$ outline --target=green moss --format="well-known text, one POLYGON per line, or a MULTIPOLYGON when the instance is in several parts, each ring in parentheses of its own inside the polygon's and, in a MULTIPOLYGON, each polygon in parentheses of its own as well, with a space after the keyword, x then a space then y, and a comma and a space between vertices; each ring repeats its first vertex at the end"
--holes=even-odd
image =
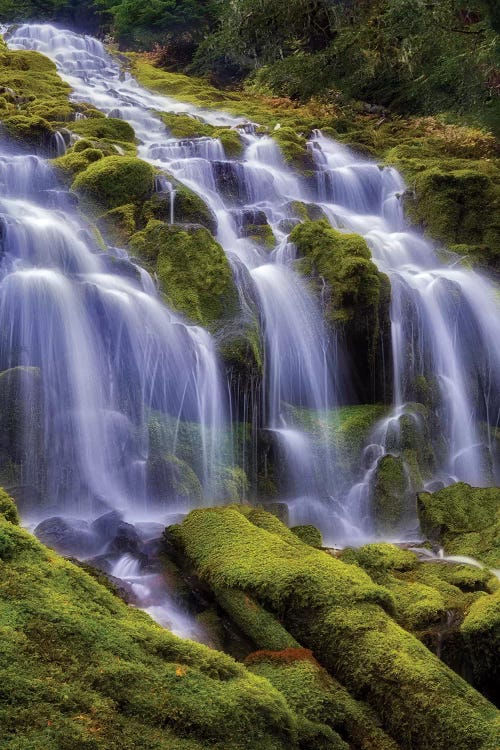
POLYGON ((127 143, 135 143, 135 134, 133 128, 125 120, 109 117, 92 117, 94 118, 81 119, 71 124, 71 130, 87 139, 93 140, 98 139, 108 140, 112 142, 118 143, 122 142, 127 143))
POLYGON ((60 79, 56 71, 56 66, 47 58, 34 51, 11 51, 4 48, 0 52, 0 88, 8 93, 2 100, 2 122, 11 137, 35 146, 49 147, 52 142, 52 136, 56 129, 55 124, 71 119, 73 108, 69 101, 70 87, 60 79))
MULTIPOLYGON (((63 179, 73 183, 74 176, 87 169, 90 165, 104 157, 103 151, 91 147, 83 149, 77 149, 76 146, 72 149, 68 150, 65 155, 53 160, 53 164, 62 172, 63 179)), ((87 143, 82 140, 82 144, 87 143)))
POLYGON ((308 148, 306 137, 290 127, 282 127, 273 130, 270 134, 278 144, 285 159, 289 164, 300 171, 309 171, 315 169, 314 161, 308 148))
POLYGON ((165 505, 173 498, 177 499, 192 507, 200 504, 203 496, 201 484, 192 468, 183 460, 173 455, 157 455, 154 451, 149 458, 147 466, 147 476, 148 494, 165 505))
POLYGON ((393 621, 386 610, 393 611, 394 601, 386 589, 377 585, 357 566, 346 564, 325 553, 303 544, 273 517, 263 523, 263 511, 259 511, 259 526, 255 526, 253 513, 247 509, 230 508, 193 511, 176 531, 176 537, 199 575, 212 587, 225 586, 245 592, 281 619, 285 627, 298 642, 311 649, 331 674, 342 682, 354 697, 363 697, 377 713, 386 732, 395 738, 402 748, 426 750, 430 746, 444 750, 452 745, 459 750, 469 750, 471 741, 479 747, 493 747, 497 736, 494 723, 497 718, 496 709, 430 653, 422 644, 393 621))
MULTIPOLYGON (((382 542, 365 545, 356 550, 348 550, 355 555, 356 562, 369 572, 378 571, 406 571, 414 569, 417 565, 418 560, 414 552, 404 549, 392 544, 382 542)), ((342 554, 345 555, 346 551, 342 554)))
POLYGON ((111 209, 132 203, 142 203, 152 196, 154 185, 154 168, 145 162, 133 157, 109 156, 97 161, 78 174, 73 183, 72 189, 80 195, 85 205, 90 209, 101 207, 105 209, 111 209))
POLYGON ((275 617, 244 592, 235 589, 223 588, 217 588, 215 592, 219 604, 226 612, 232 620, 258 648, 263 649, 279 650, 300 647, 297 642, 286 630, 275 617))
POLYGON ((499 688, 500 680, 500 590, 493 595, 484 595, 474 601, 470 607, 460 629, 470 654, 475 678, 480 686, 498 700, 500 692, 499 688))
POLYGON ((266 223, 267 224, 251 224, 245 225, 242 229, 242 234, 246 237, 268 249, 273 249, 276 244, 276 239, 270 225, 266 223))
POLYGON ((199 196, 191 190, 180 183, 170 175, 167 175, 174 188, 175 193, 159 194, 153 195, 151 199, 144 204, 141 219, 144 224, 153 219, 168 223, 172 222, 178 224, 195 224, 203 226, 209 230, 212 234, 216 234, 217 224, 216 219, 213 213, 199 196))
POLYGON ((353 699, 345 688, 327 673, 307 650, 291 648, 283 651, 259 651, 249 656, 245 662, 251 671, 269 680, 286 698, 288 703, 295 711, 316 724, 325 724, 335 730, 334 736, 330 738, 328 748, 372 748, 372 750, 395 750, 399 746, 386 735, 380 727, 376 715, 367 705, 353 699))
POLYGON ((195 643, 181 640, 154 623, 146 614, 130 608, 81 569, 51 552, 23 530, 0 518, 0 667, 3 675, 0 691, 0 745, 18 750, 42 747, 51 750, 85 748, 89 750, 134 750, 139 747, 200 750, 209 746, 217 750, 252 750, 257 747, 267 750, 297 750, 298 720, 276 688, 224 655, 195 643))
POLYGON ((192 320, 208 327, 212 327, 224 317, 228 317, 237 309, 238 303, 237 293, 234 285, 230 266, 223 250, 206 229, 196 227, 192 229, 166 225, 159 222, 150 222, 145 230, 135 235, 131 241, 131 249, 152 264, 157 274, 167 301, 175 309, 183 313, 192 320))
POLYGON ((377 526, 382 531, 389 532, 397 528, 404 519, 408 512, 409 488, 408 476, 403 458, 389 454, 382 457, 378 464, 375 474, 373 489, 373 511, 377 526))
POLYGON ((323 542, 321 532, 315 527, 311 525, 301 525, 290 528, 290 530, 304 543, 308 545, 319 549, 323 547, 323 542))
POLYGON ((5 520, 15 525, 19 525, 20 521, 16 505, 15 505, 14 501, 7 493, 4 489, 0 488, 0 515, 4 517, 5 520))
POLYGON ((204 122, 199 119, 189 115, 181 113, 160 112, 159 114, 173 137, 181 139, 186 139, 206 137, 220 140, 224 148, 225 154, 230 158, 237 157, 241 155, 243 151, 243 142, 237 130, 226 127, 216 127, 204 122))
POLYGON ((123 246, 127 245, 136 230, 136 207, 133 203, 110 210, 98 219, 97 224, 98 228, 106 238, 112 245, 123 246))

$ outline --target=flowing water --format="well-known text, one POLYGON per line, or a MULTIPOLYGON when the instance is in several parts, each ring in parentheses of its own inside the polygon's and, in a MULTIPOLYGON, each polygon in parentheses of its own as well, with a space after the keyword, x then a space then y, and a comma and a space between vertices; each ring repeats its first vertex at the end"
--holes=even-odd
MULTIPOLYGON (((295 522, 315 521, 330 542, 361 541, 375 536, 370 500, 374 473, 383 454, 401 451, 400 431, 403 416, 419 426, 421 415, 415 407, 417 383, 425 380, 436 392, 433 405, 438 463, 429 479, 437 486, 461 479, 482 486, 494 480, 489 426, 498 422, 500 312, 495 290, 488 280, 455 262, 441 263, 432 245, 406 226, 402 210, 403 181, 395 169, 383 169, 317 133, 309 143, 317 168, 316 183, 307 182, 289 169, 272 137, 258 135, 243 119, 209 109, 201 109, 145 90, 96 40, 46 25, 23 25, 13 31, 8 40, 12 48, 36 49, 54 60, 62 77, 72 86, 74 101, 89 102, 106 114, 130 122, 139 141, 139 155, 166 172, 158 187, 170 192, 171 222, 176 221, 174 178, 201 196, 217 218, 217 236, 231 263, 243 307, 257 309, 265 343, 265 393, 261 424, 273 439, 286 467, 283 491, 295 522), (393 412, 375 426, 365 451, 363 469, 346 490, 336 474, 334 448, 316 449, 317 437, 296 416, 302 411, 316 415, 316 424, 326 425, 332 408, 346 399, 345 384, 349 379, 336 336, 325 326, 320 306, 295 268, 295 252, 287 237, 294 220, 293 201, 320 205, 334 227, 364 235, 380 270, 389 275, 392 286, 393 412), (188 114, 211 124, 239 129, 245 148, 241 159, 227 158, 220 140, 207 138, 177 140, 170 136, 156 111, 188 114), (266 220, 275 238, 274 250, 245 236, 246 227, 266 220)), ((55 450, 62 471, 69 455, 84 467, 86 492, 131 497, 128 473, 142 475, 144 450, 137 449, 138 412, 146 407, 198 423, 212 435, 224 421, 220 380, 210 337, 198 328, 186 325, 159 304, 142 272, 137 283, 105 271, 100 260, 77 235, 79 250, 51 240, 51 260, 39 273, 34 292, 13 292, 11 300, 30 298, 29 316, 42 324, 46 301, 57 296, 57 306, 51 307, 51 348, 38 346, 41 330, 20 347, 36 355, 22 362, 52 375, 42 377, 58 394, 58 408, 47 417, 55 445, 65 431, 76 436, 55 450), (73 356, 75 361, 59 367, 73 356)), ((215 440, 204 439, 205 486, 209 486, 215 440)), ((19 254, 47 253, 40 245, 18 241, 19 254)), ((394 533, 407 536, 416 524, 412 516, 394 533)), ((329 446, 326 426, 318 441, 329 446)), ((29 216, 20 208, 25 226, 29 216)), ((68 498, 78 489, 70 484, 68 498)))

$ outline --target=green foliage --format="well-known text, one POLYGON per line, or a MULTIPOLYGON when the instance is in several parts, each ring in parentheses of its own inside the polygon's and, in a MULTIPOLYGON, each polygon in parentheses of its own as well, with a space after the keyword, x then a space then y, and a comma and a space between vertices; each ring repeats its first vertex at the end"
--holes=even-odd
POLYGON ((27 750, 40 746, 49 750, 100 750, 134 750, 141 745, 155 750, 174 747, 180 750, 200 750, 209 746, 217 750, 253 750, 256 746, 265 750, 297 750, 297 719, 279 692, 263 679, 251 674, 229 657, 198 644, 181 640, 154 623, 146 614, 130 608, 82 570, 41 545, 30 534, 0 517, 0 665, 2 676, 0 691, 0 745, 7 750, 27 750))
POLYGON ((443 750, 452 745, 460 750, 470 750, 471 740, 480 748, 492 748, 498 736, 495 726, 497 712, 492 706, 435 657, 411 635, 400 628, 385 611, 393 609, 394 601, 385 588, 377 585, 361 569, 304 544, 274 517, 262 511, 231 507, 193 511, 175 531, 175 536, 199 576, 215 590, 219 587, 229 587, 246 593, 281 619, 286 628, 299 643, 311 649, 331 674, 342 682, 353 696, 362 696, 377 713, 386 732, 396 739, 400 747, 424 750, 431 746, 443 750))
POLYGON ((315 527, 311 525, 299 525, 290 529, 303 543, 318 549, 322 548, 323 542, 321 532, 315 527))
POLYGON ((107 209, 112 209, 127 204, 144 202, 153 194, 155 170, 149 164, 136 158, 117 156, 109 156, 95 162, 77 175, 72 186, 73 190, 79 194, 85 203, 90 209, 97 207, 107 209))
POLYGON ((0 118, 9 135, 13 138, 24 141, 33 146, 46 148, 50 145, 55 128, 53 123, 67 120, 72 116, 73 108, 69 101, 70 87, 57 76, 55 64, 47 58, 34 51, 11 51, 1 47, 0 52, 0 118))
POLYGON ((11 498, 3 488, 0 488, 0 515, 4 517, 10 523, 15 525, 19 525, 20 520, 16 506, 13 499, 11 498))
POLYGON ((237 309, 238 301, 229 264, 222 249, 205 228, 185 228, 153 221, 143 231, 133 237, 131 243, 131 249, 152 262, 161 284, 166 298, 170 305, 187 316, 192 320, 206 326, 210 327, 237 309))
POLYGON ((428 536, 439 539, 443 543, 447 554, 465 555, 477 558, 494 569, 500 567, 500 488, 476 488, 463 483, 458 483, 434 493, 419 493, 418 498, 418 510, 421 527, 428 536))

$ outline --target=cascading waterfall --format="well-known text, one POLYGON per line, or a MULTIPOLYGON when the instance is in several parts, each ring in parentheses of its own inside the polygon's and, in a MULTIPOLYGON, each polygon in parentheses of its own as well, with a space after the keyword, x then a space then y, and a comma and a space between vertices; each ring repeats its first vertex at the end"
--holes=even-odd
POLYGON ((436 384, 438 392, 435 408, 441 446, 442 460, 428 485, 433 487, 458 481, 484 486, 498 480, 489 431, 498 425, 500 381, 500 307, 495 286, 479 274, 460 266, 459 258, 453 258, 449 266, 441 262, 434 248, 405 223, 401 198, 406 189, 401 176, 392 168, 383 169, 318 133, 310 144, 319 170, 317 177, 317 198, 334 227, 363 235, 371 249, 373 258, 379 269, 390 276, 392 291, 391 320, 394 370, 394 406, 391 414, 373 429, 370 448, 373 458, 364 478, 352 488, 348 501, 365 503, 374 469, 381 455, 392 448, 401 449, 398 433, 401 419, 404 415, 417 422, 419 418, 412 407, 419 377, 436 384))
POLYGON ((323 414, 336 403, 336 365, 332 363, 336 349, 327 332, 317 305, 304 282, 293 269, 294 256, 282 226, 291 217, 290 202, 310 200, 308 192, 285 163, 274 139, 257 137, 250 126, 240 128, 246 146, 242 160, 228 159, 219 140, 207 138, 180 140, 171 138, 155 111, 192 114, 211 124, 235 127, 243 126, 243 119, 224 114, 195 108, 146 91, 112 59, 98 41, 44 25, 25 25, 16 30, 9 39, 10 47, 36 49, 54 60, 62 77, 72 86, 74 100, 89 102, 108 115, 126 120, 133 127, 139 142, 139 156, 167 172, 202 197, 217 218, 217 237, 233 266, 235 279, 244 305, 248 279, 252 282, 254 299, 260 313, 266 346, 266 391, 263 424, 275 437, 285 463, 288 480, 287 496, 295 499, 295 506, 305 506, 319 496, 320 508, 331 500, 335 485, 327 452, 318 461, 310 447, 307 433, 294 422, 289 406, 309 408, 323 414), (260 212, 272 229, 278 247, 272 252, 241 235, 247 216, 260 212))
MULTIPOLYGON (((232 265, 243 306, 247 305, 248 288, 259 313, 266 345, 264 425, 277 440, 285 461, 289 486, 284 488, 295 522, 312 521, 322 528, 328 541, 346 542, 373 538, 375 532, 371 517, 370 492, 374 473, 383 454, 402 451, 399 433, 403 417, 412 420, 418 429, 421 416, 414 406, 417 379, 423 378, 439 392, 432 409, 439 436, 439 464, 431 480, 445 484, 461 479, 476 484, 488 484, 493 478, 487 425, 496 425, 499 412, 498 396, 500 315, 494 289, 486 279, 456 264, 447 266, 440 262, 432 245, 406 226, 402 210, 403 180, 393 168, 383 169, 317 133, 309 143, 317 166, 316 185, 306 184, 287 167, 273 138, 257 135, 252 127, 229 114, 201 109, 146 91, 108 55, 99 41, 44 25, 22 25, 9 36, 10 47, 35 49, 54 59, 61 75, 72 87, 75 101, 89 102, 109 116, 122 118, 131 124, 139 141, 139 155, 201 195, 217 219, 217 236, 232 265), (317 424, 326 424, 329 411, 342 400, 343 383, 347 381, 337 342, 327 330, 319 307, 294 267, 294 249, 288 241, 293 201, 320 205, 334 227, 363 235, 371 248, 374 261, 391 278, 394 403, 392 413, 374 427, 364 454, 365 475, 354 479, 350 492, 339 487, 330 450, 316 451, 312 444, 313 437, 295 415, 302 409, 317 414, 317 424), (219 140, 207 138, 184 140, 171 138, 155 111, 189 114, 211 124, 238 128, 246 146, 242 159, 228 159, 219 140), (263 215, 274 233, 275 249, 271 251, 243 236, 245 223, 253 223, 256 213, 263 215)), ((176 220, 173 187, 166 176, 160 187, 171 193, 171 221, 176 220)), ((200 403, 211 404, 212 418, 197 416, 202 423, 211 423, 220 411, 206 395, 200 403)), ((410 517, 395 533, 407 536, 416 520, 410 517)), ((201 337, 200 329, 181 326, 182 336, 201 337)), ((132 399, 137 382, 129 379, 128 397, 132 399)), ((216 367, 206 367, 214 383, 216 367)), ((327 429, 319 442, 328 443, 327 429)), ((112 289, 120 299, 122 288, 112 289)), ((128 319, 121 308, 116 314, 128 319)))

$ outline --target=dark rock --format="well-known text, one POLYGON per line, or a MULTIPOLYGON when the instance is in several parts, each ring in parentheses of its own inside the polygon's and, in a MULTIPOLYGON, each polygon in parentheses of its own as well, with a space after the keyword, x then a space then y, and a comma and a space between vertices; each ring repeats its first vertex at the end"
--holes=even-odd
POLYGON ((83 555, 90 554, 97 551, 99 545, 99 541, 95 534, 91 532, 88 522, 81 520, 56 516, 44 520, 35 528, 34 533, 37 538, 44 544, 62 554, 83 555))
POLYGON ((141 551, 141 539, 134 526, 123 521, 121 521, 117 528, 116 533, 107 550, 108 554, 126 554, 126 553, 137 556, 141 551))
POLYGON ((112 510, 93 521, 90 528, 96 535, 98 537, 104 541, 108 541, 114 538, 116 535, 123 518, 122 514, 116 510, 112 510))

